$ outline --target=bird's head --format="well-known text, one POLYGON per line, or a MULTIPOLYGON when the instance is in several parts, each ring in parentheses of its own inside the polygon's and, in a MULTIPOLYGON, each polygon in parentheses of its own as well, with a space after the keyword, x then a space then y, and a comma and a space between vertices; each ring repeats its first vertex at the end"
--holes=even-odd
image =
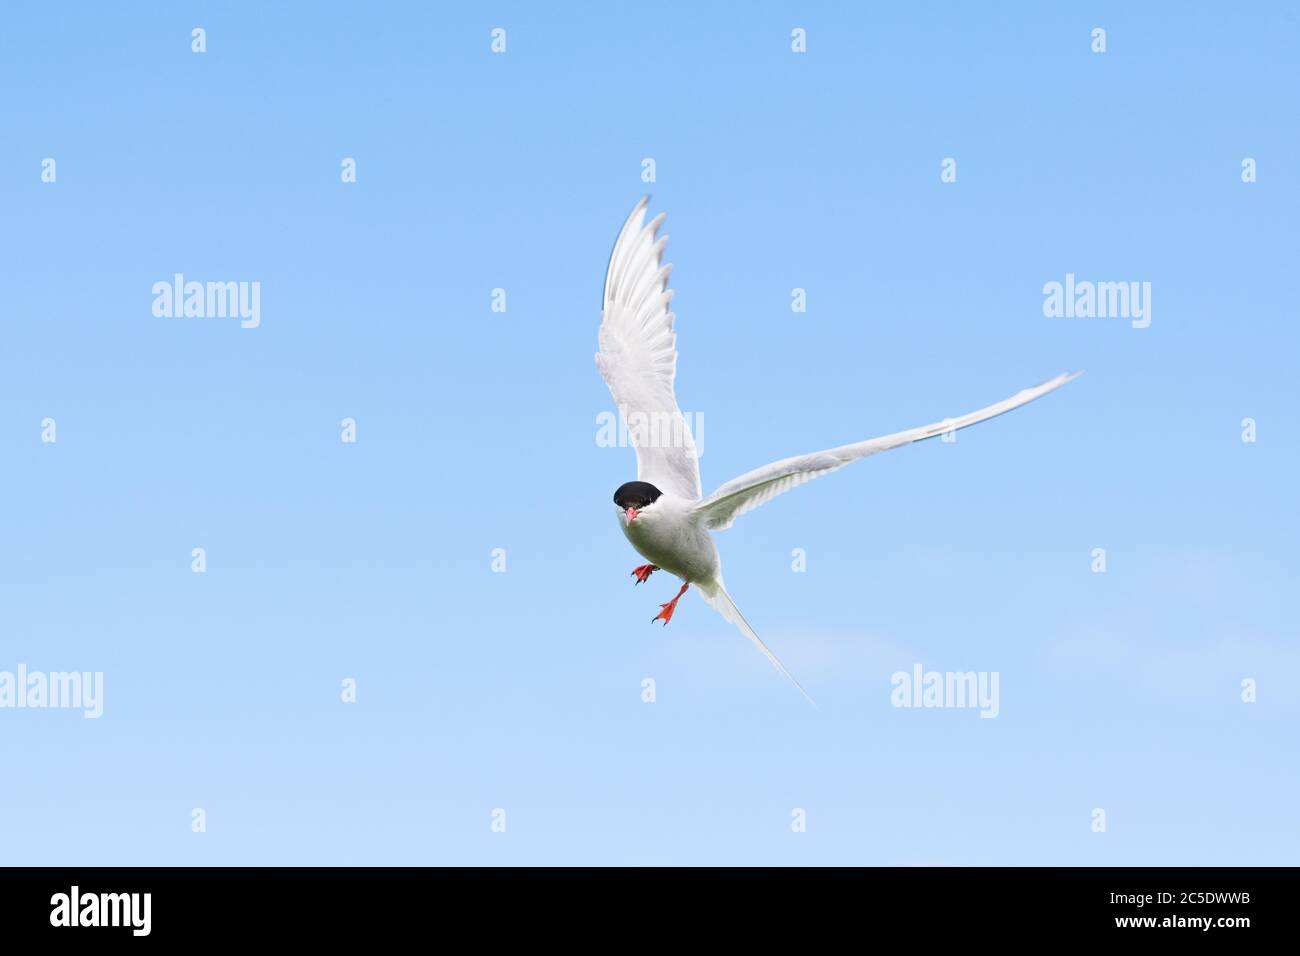
POLYGON ((660 498, 662 492, 652 484, 642 481, 632 481, 621 485, 614 494, 613 501, 628 526, 660 498))

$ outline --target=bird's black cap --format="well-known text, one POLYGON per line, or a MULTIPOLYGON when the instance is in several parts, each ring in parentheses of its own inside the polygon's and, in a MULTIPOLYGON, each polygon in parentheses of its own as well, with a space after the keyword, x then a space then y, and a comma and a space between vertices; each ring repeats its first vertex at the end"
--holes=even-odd
POLYGON ((621 508, 626 509, 630 507, 640 510, 651 504, 661 496, 661 491, 650 483, 642 481, 632 481, 621 485, 614 494, 613 500, 621 508))

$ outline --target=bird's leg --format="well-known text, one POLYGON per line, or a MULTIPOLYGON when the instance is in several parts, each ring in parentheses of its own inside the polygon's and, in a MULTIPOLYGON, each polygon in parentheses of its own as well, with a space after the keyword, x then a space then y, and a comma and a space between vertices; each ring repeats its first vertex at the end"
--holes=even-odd
POLYGON ((688 588, 689 583, 683 583, 677 595, 669 602, 661 605, 661 611, 651 620, 653 621, 662 619, 665 627, 671 619, 675 610, 678 601, 688 588))
POLYGON ((631 574, 637 579, 636 584, 644 583, 654 571, 659 570, 658 566, 651 564, 646 564, 636 567, 631 574))

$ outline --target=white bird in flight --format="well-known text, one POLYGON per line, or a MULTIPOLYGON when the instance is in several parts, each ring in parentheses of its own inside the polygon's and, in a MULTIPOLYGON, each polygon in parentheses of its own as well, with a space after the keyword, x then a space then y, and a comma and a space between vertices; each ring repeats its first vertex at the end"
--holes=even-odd
POLYGON ((648 195, 638 202, 622 227, 613 249, 606 274, 596 364, 627 424, 629 438, 637 454, 637 479, 619 486, 613 497, 620 526, 633 547, 650 562, 632 571, 640 585, 656 570, 664 570, 684 581, 677 595, 653 618, 668 624, 682 595, 692 585, 715 610, 732 623, 809 699, 813 700, 758 636, 725 590, 718 553, 711 532, 728 528, 738 517, 790 489, 864 457, 960 429, 1010 411, 1062 386, 1080 373, 1065 373, 967 415, 872 439, 775 461, 728 481, 707 497, 703 496, 694 441, 677 404, 674 386, 677 354, 668 278, 672 267, 661 262, 667 236, 655 238, 665 213, 644 223, 648 195))

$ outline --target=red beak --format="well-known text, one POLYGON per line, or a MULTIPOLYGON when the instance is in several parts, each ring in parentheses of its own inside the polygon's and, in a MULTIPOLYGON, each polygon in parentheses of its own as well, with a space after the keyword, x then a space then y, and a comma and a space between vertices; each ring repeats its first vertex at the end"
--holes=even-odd
POLYGON ((636 518, 639 513, 635 508, 630 507, 626 509, 625 515, 626 525, 630 526, 632 520, 636 518))

